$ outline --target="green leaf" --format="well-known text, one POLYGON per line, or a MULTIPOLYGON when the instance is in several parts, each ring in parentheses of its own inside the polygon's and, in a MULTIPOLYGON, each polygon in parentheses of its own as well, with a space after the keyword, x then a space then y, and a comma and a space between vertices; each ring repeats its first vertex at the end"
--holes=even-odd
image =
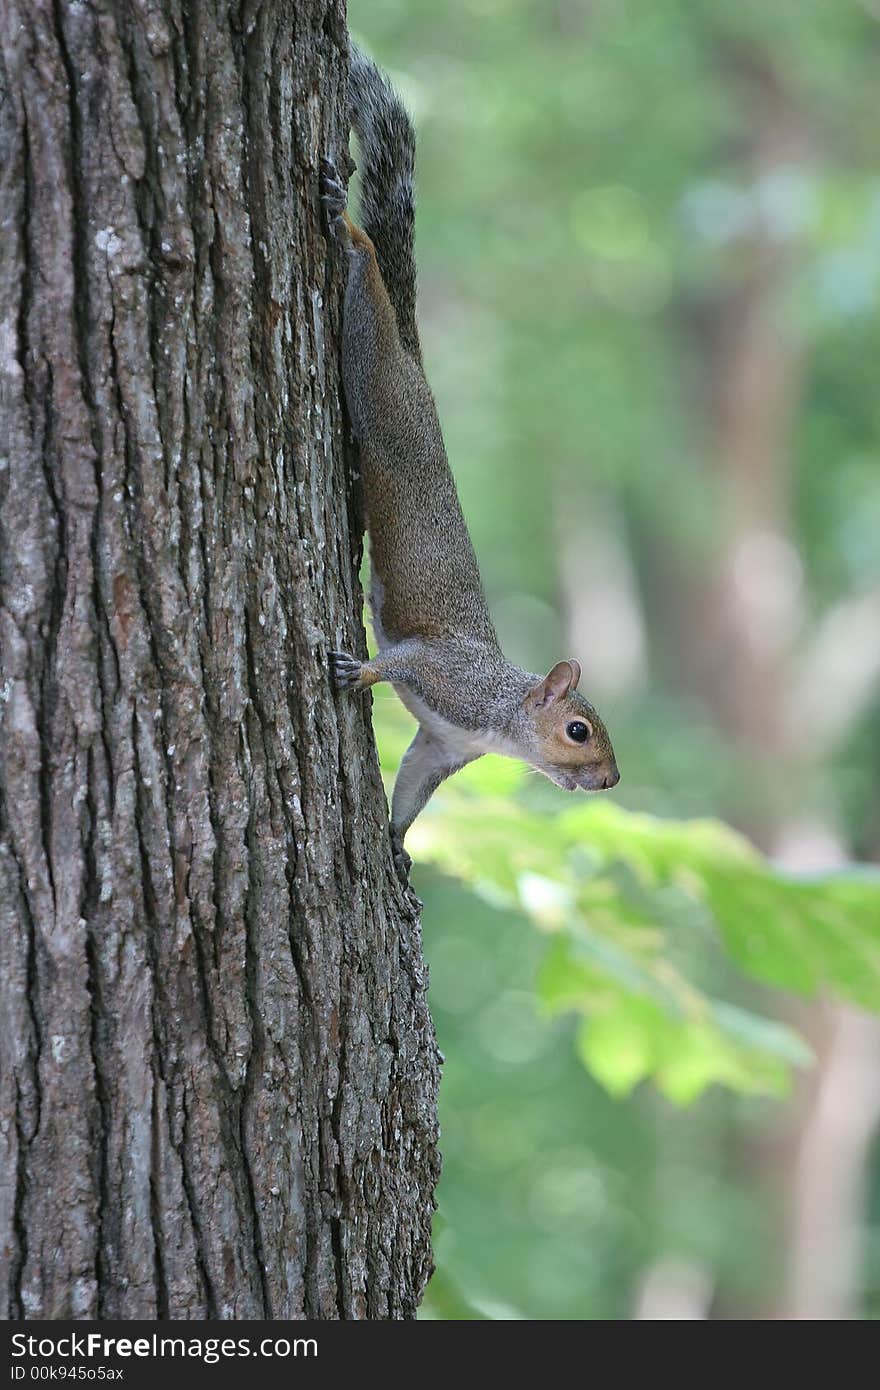
MULTIPOLYGON (((809 1063, 810 1051, 794 1031, 707 991, 705 979, 725 957, 753 980, 804 995, 824 989, 863 1007, 880 1009, 880 873, 866 869, 802 879, 777 870, 743 837, 717 820, 676 821, 629 812, 608 801, 590 800, 552 816, 534 810, 517 794, 522 781, 514 763, 486 757, 444 786, 411 830, 408 844, 415 858, 432 861, 502 909, 522 911, 549 940, 538 983, 538 997, 546 1011, 579 1015, 577 1050, 586 1067, 616 1096, 648 1077, 674 1102, 687 1105, 711 1083, 750 1093, 780 1094, 788 1083, 791 1068, 809 1063)), ((401 717, 382 706, 376 709, 376 723, 401 747, 401 717)))

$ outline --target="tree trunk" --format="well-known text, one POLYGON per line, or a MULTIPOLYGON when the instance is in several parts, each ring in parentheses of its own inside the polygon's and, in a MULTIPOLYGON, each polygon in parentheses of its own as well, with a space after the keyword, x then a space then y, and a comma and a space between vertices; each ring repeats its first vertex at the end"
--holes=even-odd
POLYGON ((318 157, 345 147, 345 21, 341 0, 187 5, 178 0, 3 0, 2 24, 0 343, 5 445, 0 466, 0 972, 3 1023, 0 1109, 2 1316, 34 1318, 392 1318, 413 1316, 430 1270, 430 1221, 435 1183, 437 1055, 426 1003, 418 917, 392 870, 384 800, 365 706, 334 702, 327 680, 327 647, 362 644, 358 509, 347 480, 337 361, 342 264, 322 233, 317 184, 318 157))

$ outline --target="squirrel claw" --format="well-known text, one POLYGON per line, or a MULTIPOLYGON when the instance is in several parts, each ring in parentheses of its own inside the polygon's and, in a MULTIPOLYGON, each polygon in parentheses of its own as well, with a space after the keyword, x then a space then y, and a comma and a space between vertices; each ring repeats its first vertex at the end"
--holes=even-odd
POLYGON ((333 683, 336 689, 342 691, 357 688, 360 679, 362 663, 356 658, 345 652, 332 650, 329 654, 330 668, 333 683))
POLYGON ((347 202, 347 193, 333 161, 326 157, 321 158, 321 200, 324 206, 330 232, 336 239, 345 240, 345 226, 343 216, 347 202))
POLYGON ((392 835, 393 861, 402 885, 408 888, 412 860, 410 856, 396 837, 392 835))

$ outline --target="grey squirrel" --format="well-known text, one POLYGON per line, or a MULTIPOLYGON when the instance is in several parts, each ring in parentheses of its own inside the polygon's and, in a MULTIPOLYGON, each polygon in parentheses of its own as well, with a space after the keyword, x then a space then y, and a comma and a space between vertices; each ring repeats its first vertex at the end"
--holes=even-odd
POLYGON ((414 207, 414 132, 396 92, 370 59, 352 45, 349 81, 350 119, 361 149, 361 231, 346 213, 346 192, 331 160, 323 160, 322 195, 330 232, 349 255, 343 317, 342 374, 348 412, 360 452, 371 555, 371 603, 378 654, 364 663, 344 651, 329 653, 336 689, 358 691, 388 680, 420 726, 402 761, 393 792, 391 824, 396 863, 404 876, 409 867, 403 836, 441 782, 483 754, 493 752, 523 760, 565 790, 599 790, 617 785, 619 774, 608 732, 593 706, 576 690, 582 670, 575 659, 559 661, 544 677, 515 667, 503 657, 488 611, 477 562, 448 463, 434 400, 424 375, 415 312, 414 207))

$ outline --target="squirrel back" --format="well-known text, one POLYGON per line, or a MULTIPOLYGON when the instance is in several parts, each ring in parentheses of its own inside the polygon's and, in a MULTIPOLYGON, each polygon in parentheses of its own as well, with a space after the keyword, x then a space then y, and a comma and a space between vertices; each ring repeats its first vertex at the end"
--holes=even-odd
POLYGON ((474 552, 448 463, 434 399, 424 375, 416 318, 416 276, 414 254, 414 174, 415 138, 410 119, 394 89, 372 61, 352 45, 349 84, 350 121, 360 144, 360 228, 350 227, 353 260, 348 282, 344 317, 343 372, 349 411, 360 448, 372 567, 371 602, 379 645, 412 637, 462 636, 497 646, 474 552))

